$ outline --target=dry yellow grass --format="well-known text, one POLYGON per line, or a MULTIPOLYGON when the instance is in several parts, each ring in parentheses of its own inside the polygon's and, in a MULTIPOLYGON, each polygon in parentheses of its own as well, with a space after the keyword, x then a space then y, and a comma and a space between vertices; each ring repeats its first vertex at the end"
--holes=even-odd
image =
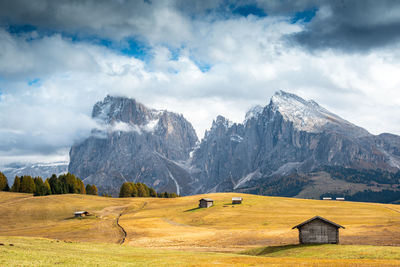
POLYGON ((60 195, 41 197, 33 197, 27 194, 0 192, 0 236, 34 236, 65 240, 119 243, 123 234, 116 224, 118 214, 123 213, 119 221, 127 232, 126 245, 155 248, 171 248, 183 250, 220 251, 237 251, 261 246, 293 244, 298 242, 298 230, 292 230, 291 227, 315 215, 323 216, 346 227, 341 233, 341 244, 400 245, 400 209, 398 205, 326 201, 260 196, 230 193, 223 193, 191 196, 173 199, 135 198, 125 199, 116 199, 82 195, 60 195), (196 209, 199 199, 206 196, 215 200, 215 206, 208 209, 196 209), (87 210, 97 216, 92 219, 70 219, 75 210, 87 210), (234 206, 230 204, 232 196, 243 196, 243 204, 234 206))
MULTIPOLYGON (((359 250, 358 246, 340 246, 340 253, 351 257, 335 259, 332 255, 337 255, 335 245, 323 245, 323 251, 333 252, 328 258, 318 257, 319 251, 310 251, 315 258, 310 258, 310 252, 306 247, 295 248, 297 253, 294 258, 283 253, 279 258, 276 254, 271 257, 262 257, 227 253, 205 252, 182 251, 142 248, 112 244, 97 243, 65 242, 38 238, 16 237, 0 237, 0 262, 0 266, 339 266, 399 266, 400 262, 396 256, 386 254, 384 258, 364 258, 361 254, 353 258, 348 254, 359 250), (303 258, 297 255, 302 254, 303 258)), ((362 248, 364 253, 374 254, 375 247, 370 248, 362 248)), ((386 251, 385 247, 376 247, 382 251, 386 251)))

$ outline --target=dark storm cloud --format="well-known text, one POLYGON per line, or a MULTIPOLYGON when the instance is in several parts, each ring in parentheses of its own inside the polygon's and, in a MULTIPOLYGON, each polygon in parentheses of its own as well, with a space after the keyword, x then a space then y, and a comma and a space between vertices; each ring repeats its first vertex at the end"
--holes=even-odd
POLYGON ((298 43, 312 50, 317 49, 324 49, 328 48, 337 49, 347 52, 364 52, 372 49, 389 45, 396 43, 400 37, 400 1, 376 1, 372 0, 360 1, 353 0, 351 1, 323 1, 318 7, 318 12, 311 22, 306 26, 304 31, 294 34, 291 39, 298 43))

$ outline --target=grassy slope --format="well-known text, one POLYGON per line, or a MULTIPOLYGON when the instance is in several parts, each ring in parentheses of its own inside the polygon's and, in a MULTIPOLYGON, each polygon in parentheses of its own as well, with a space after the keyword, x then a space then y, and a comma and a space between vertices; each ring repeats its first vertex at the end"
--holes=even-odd
MULTIPOLYGON (((73 263, 75 255, 83 255, 93 262, 105 261, 109 258, 109 265, 118 265, 119 256, 126 261, 149 264, 159 259, 181 265, 193 262, 212 263, 219 262, 223 264, 236 263, 240 265, 246 263, 278 263, 295 264, 303 261, 294 259, 284 259, 280 257, 292 257, 296 255, 327 258, 334 254, 332 250, 340 249, 344 258, 369 258, 368 263, 374 263, 373 258, 388 259, 387 263, 400 265, 398 248, 382 248, 354 246, 285 247, 269 254, 270 248, 257 250, 250 253, 268 256, 268 258, 216 253, 207 253, 203 251, 237 251, 269 245, 283 245, 297 243, 297 230, 291 230, 291 227, 315 215, 323 216, 346 227, 341 233, 341 244, 400 245, 400 209, 397 205, 309 200, 227 193, 211 194, 206 196, 215 200, 215 206, 208 209, 196 209, 199 199, 205 195, 192 196, 173 199, 153 199, 149 198, 115 199, 82 195, 62 195, 42 197, 33 197, 27 194, 10 193, 0 192, 0 239, 9 242, 20 242, 21 246, 0 246, 0 253, 10 252, 7 264, 15 259, 25 263, 38 260, 50 265, 57 260, 73 263), (30 240, 5 236, 30 236, 51 238, 63 240, 118 243, 122 237, 122 232, 116 225, 116 218, 122 213, 120 223, 128 233, 127 239, 124 246, 100 244, 68 243, 44 240, 30 240), (70 219, 75 210, 87 210, 97 216, 92 219, 70 219), (230 202, 232 196, 243 196, 244 204, 232 206, 230 202), (186 251, 162 250, 162 248, 172 248, 186 251), (51 255, 56 252, 60 250, 60 255, 51 255), (77 253, 81 248, 83 254, 77 253), (24 249, 27 245, 31 249, 24 249)), ((337 260, 322 260, 325 264, 340 265, 337 260)), ((311 263, 315 260, 307 259, 307 263, 311 263)))
POLYGON ((311 200, 227 193, 206 195, 215 200, 215 206, 208 209, 194 209, 202 196, 192 196, 175 199, 136 200, 148 203, 142 210, 129 212, 120 218, 121 223, 128 233, 127 241, 133 245, 155 247, 169 247, 212 250, 228 251, 260 246, 292 244, 298 242, 298 232, 290 227, 318 214, 347 227, 341 231, 341 243, 346 244, 395 245, 400 245, 400 208, 396 205, 311 200), (244 198, 243 204, 234 206, 230 205, 230 197, 239 195, 244 198))
MULTIPOLYGON (((53 240, 36 238, 16 237, 0 237, 0 243, 4 244, 0 249, 0 266, 111 266, 212 266, 216 265, 221 266, 253 266, 257 265, 280 266, 368 266, 399 266, 400 261, 392 259, 314 259, 288 258, 289 255, 282 254, 279 258, 275 257, 257 257, 253 256, 223 253, 207 252, 196 252, 142 248, 123 246, 113 244, 91 243, 69 243, 53 240)), ((356 246, 342 246, 345 247, 352 247, 356 248, 356 246)))

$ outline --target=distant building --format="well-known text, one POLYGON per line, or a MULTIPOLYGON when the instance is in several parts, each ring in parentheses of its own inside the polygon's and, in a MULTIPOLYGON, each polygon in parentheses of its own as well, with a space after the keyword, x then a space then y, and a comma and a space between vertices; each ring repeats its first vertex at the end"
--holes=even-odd
POLYGON ((89 212, 85 211, 78 211, 74 213, 74 216, 77 217, 84 217, 89 215, 89 212))
POLYGON ((203 198, 199 200, 199 208, 207 208, 212 206, 213 204, 213 200, 211 200, 213 199, 203 198))
POLYGON ((346 228, 319 216, 316 216, 300 224, 293 227, 292 229, 298 228, 299 232, 299 242, 302 244, 320 244, 324 243, 331 244, 339 244, 339 228, 346 228))
POLYGON ((332 200, 332 198, 330 197, 323 197, 323 200, 332 200))
POLYGON ((336 197, 336 200, 339 201, 343 201, 346 199, 343 197, 336 197))
POLYGON ((243 199, 241 198, 243 197, 233 197, 232 200, 232 204, 241 204, 243 199))

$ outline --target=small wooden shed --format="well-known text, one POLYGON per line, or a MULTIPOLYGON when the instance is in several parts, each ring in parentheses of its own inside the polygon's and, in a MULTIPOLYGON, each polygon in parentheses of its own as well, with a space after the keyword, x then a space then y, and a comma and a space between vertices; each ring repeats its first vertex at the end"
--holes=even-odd
POLYGON ((77 217, 84 217, 89 215, 89 212, 85 211, 76 211, 78 212, 74 212, 74 216, 77 217))
POLYGON ((208 198, 203 198, 199 200, 199 208, 207 208, 212 206, 213 204, 213 200, 208 198))
POLYGON ((232 204, 241 204, 243 199, 241 198, 243 197, 233 197, 232 200, 232 204))
POLYGON ((302 244, 320 244, 324 243, 331 244, 339 244, 339 228, 345 229, 345 227, 328 220, 319 216, 316 216, 300 224, 293 227, 292 229, 298 228, 299 232, 299 242, 302 244))

